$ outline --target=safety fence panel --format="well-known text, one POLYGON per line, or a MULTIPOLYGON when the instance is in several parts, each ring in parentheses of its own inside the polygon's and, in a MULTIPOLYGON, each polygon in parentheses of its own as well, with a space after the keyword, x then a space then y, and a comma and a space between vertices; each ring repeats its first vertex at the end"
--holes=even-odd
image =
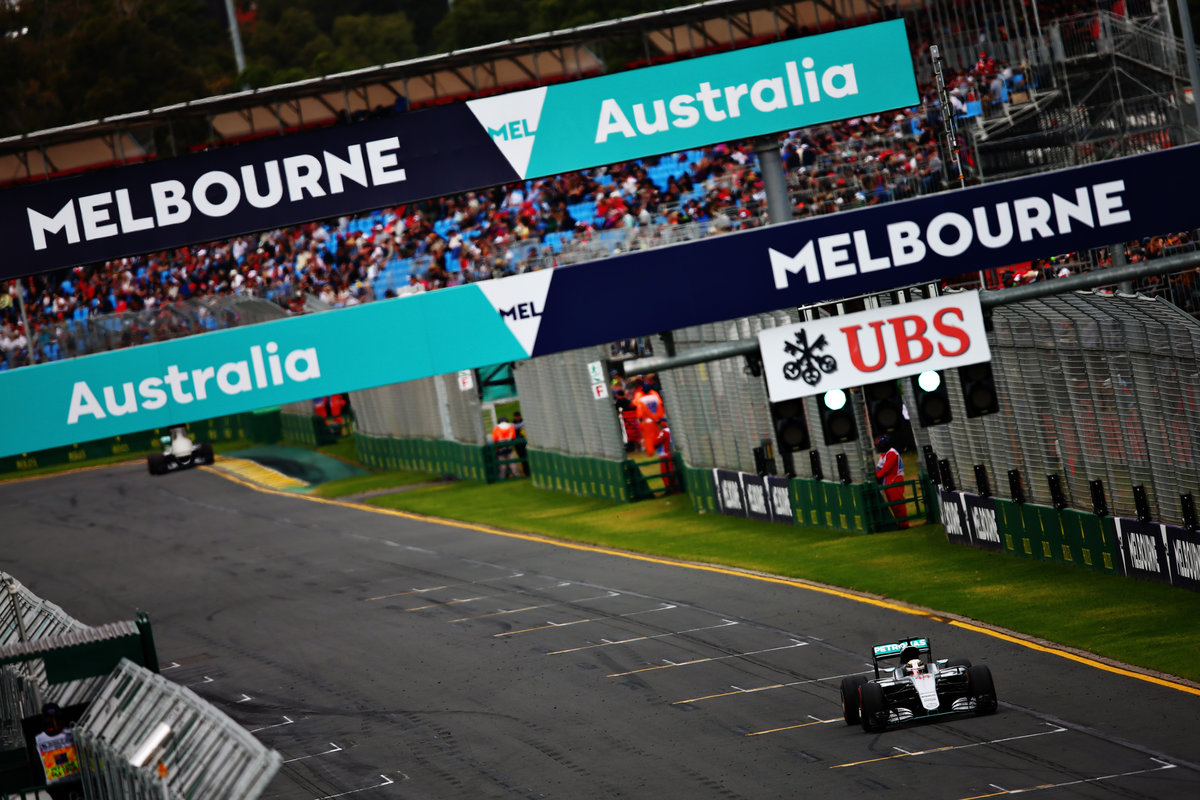
MULTIPOLYGON (((564 455, 597 458, 620 462, 626 458, 621 425, 617 410, 607 386, 604 365, 608 356, 606 347, 589 347, 516 362, 514 373, 527 439, 531 447, 543 452, 556 452, 564 455), (598 364, 600 372, 599 383, 594 373, 598 364)), ((667 402, 667 414, 671 414, 671 405, 667 402)))
POLYGON ((449 438, 449 432, 445 429, 441 407, 434 378, 425 378, 351 393, 351 404, 355 410, 358 430, 371 435, 410 438, 442 439, 449 438))
POLYGON ((487 444, 472 445, 449 441, 371 436, 356 430, 354 437, 357 453, 363 464, 376 470, 404 470, 454 476, 460 479, 482 481, 495 481, 497 469, 495 449, 487 444))
POLYGON ((475 444, 488 441, 488 434, 484 426, 482 404, 479 391, 474 384, 473 380, 469 383, 460 382, 458 374, 447 374, 434 377, 435 387, 440 387, 440 399, 447 423, 446 438, 465 444, 475 444))
MULTIPOLYGON (((711 510, 730 516, 864 534, 895 530, 908 519, 894 517, 879 486, 873 483, 856 484, 756 474, 724 469, 700 470, 689 467, 684 469, 694 508, 705 513, 711 510)), ((915 506, 923 520, 931 503, 936 504, 932 483, 925 478, 909 482, 907 502, 915 506)), ((916 519, 916 513, 906 517, 916 519)))
POLYGON ((85 795, 89 800, 168 800, 172 798, 204 798, 208 800, 256 800, 281 766, 282 757, 259 742, 252 734, 189 690, 127 660, 120 663, 73 730, 80 763, 85 795))
POLYGON ((443 440, 478 445, 487 441, 483 425, 482 408, 474 381, 467 385, 459 382, 457 374, 448 374, 350 393, 351 406, 354 410, 356 430, 371 436, 407 439, 419 438, 443 440))
MULTIPOLYGON (((663 397, 676 446, 691 468, 716 468, 750 472, 757 471, 754 450, 766 442, 777 450, 773 421, 760 362, 755 358, 736 357, 704 362, 667 371, 661 374, 663 397)), ((862 483, 874 478, 869 428, 859 392, 850 392, 861 436, 855 441, 830 446, 824 443, 816 396, 803 399, 812 445, 821 466, 821 478, 835 476, 839 457, 844 458, 851 483, 862 483)), ((670 344, 679 353, 734 341, 753 340, 764 329, 800 322, 800 312, 794 308, 775 312, 673 331, 670 344)), ((791 473, 814 476, 809 454, 803 451, 788 455, 793 459, 791 473)), ((782 453, 776 453, 775 469, 780 474, 787 472, 782 453)), ((666 350, 668 343, 658 338, 654 351, 666 350)))
POLYGON ((941 489, 938 493, 941 521, 950 542, 1025 558, 1080 566, 1111 574, 1122 574, 1118 546, 1110 518, 1069 509, 1062 509, 981 496, 976 494, 941 489))
POLYGON ((649 496, 648 487, 637 486, 636 468, 632 461, 575 456, 530 448, 528 452, 528 463, 532 484, 539 488, 623 502, 627 502, 649 496))
MULTIPOLYGON (((710 361, 667 371, 660 375, 663 398, 677 449, 686 454, 687 463, 694 468, 718 468, 753 472, 756 467, 752 450, 764 439, 775 441, 764 379, 751 374, 747 360, 739 357, 710 361)), ((762 329, 798 322, 800 316, 794 309, 770 315, 761 315, 677 330, 672 333, 673 345, 677 353, 733 341, 753 340, 762 329)), ((655 352, 666 352, 668 345, 660 339, 655 342, 655 352)))
POLYGON ((141 613, 136 621, 124 621, 91 627, 74 620, 59 607, 32 594, 13 577, 0 573, 3 591, 0 595, 0 795, 12 792, 28 793, 45 782, 40 763, 30 758, 25 739, 27 721, 39 717, 44 703, 54 702, 68 715, 78 713, 96 696, 116 665, 125 659, 157 671, 158 665, 149 619, 141 613))
POLYGON ((924 431, 938 457, 949 460, 956 487, 975 486, 974 465, 984 464, 994 488, 1006 486, 1008 470, 1019 469, 1026 501, 1051 502, 1047 476, 1058 476, 1067 507, 1092 509, 1091 481, 1099 481, 1113 513, 1131 515, 1136 511, 1134 486, 1144 486, 1151 516, 1162 521, 1177 518, 1179 495, 1200 491, 1200 400, 1194 387, 1200 385, 1200 323, 1164 301, 1140 296, 1073 293, 996 308, 990 340, 1000 413, 968 420, 956 385, 949 391, 954 421, 924 431))
POLYGON ((318 426, 324 422, 310 412, 306 414, 286 413, 281 413, 280 417, 281 427, 281 437, 284 441, 308 447, 316 447, 322 444, 318 426))
POLYGON ((712 477, 711 470, 694 468, 681 464, 680 471, 683 479, 684 490, 688 496, 694 510, 702 514, 718 512, 716 490, 712 477))

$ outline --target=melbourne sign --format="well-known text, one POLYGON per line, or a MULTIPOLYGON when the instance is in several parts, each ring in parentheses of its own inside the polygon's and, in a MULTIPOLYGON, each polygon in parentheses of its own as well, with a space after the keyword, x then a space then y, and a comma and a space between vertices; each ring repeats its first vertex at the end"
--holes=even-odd
MULTIPOLYGON (((0 455, 11 455, 515 360, 914 284, 958 274, 1195 226, 1200 220, 1197 209, 1161 191, 1161 175, 1200 174, 1200 144, 1045 174, 783 224, 343 309, 0 372, 0 395, 8 418, 22 421, 0 434, 0 455), (628 285, 659 299, 652 315, 627 300, 628 285), (898 243, 882 269, 864 268, 881 254, 891 235, 898 243), (780 253, 794 265, 812 245, 816 266, 779 267, 780 253), (894 257, 919 241, 924 245, 920 260, 894 257), (1013 225, 1005 247, 994 246, 1007 218, 1013 225)), ((846 349, 834 358, 838 369, 855 370, 861 375, 845 385, 882 380, 894 370, 937 364, 940 358, 985 357, 976 310, 966 295, 949 295, 941 300, 961 305, 926 313, 916 303, 890 307, 853 331, 858 354, 850 353, 849 316, 834 321, 846 349)), ((817 389, 825 385, 832 365, 824 361, 817 389)), ((398 175, 396 165, 383 168, 382 177, 398 175)), ((776 378, 794 386, 808 383, 801 379, 776 378)), ((809 334, 808 347, 813 350, 819 336, 809 334)))
POLYGON ((0 194, 0 228, 7 233, 0 279, 175 247, 574 170, 780 131, 915 104, 918 97, 903 21, 893 21, 617 74, 503 95, 166 160, 11 189, 0 194))
POLYGON ((967 292, 763 330, 758 336, 770 399, 774 402, 826 392, 830 390, 895 379, 929 370, 938 370, 991 360, 978 292, 967 292))

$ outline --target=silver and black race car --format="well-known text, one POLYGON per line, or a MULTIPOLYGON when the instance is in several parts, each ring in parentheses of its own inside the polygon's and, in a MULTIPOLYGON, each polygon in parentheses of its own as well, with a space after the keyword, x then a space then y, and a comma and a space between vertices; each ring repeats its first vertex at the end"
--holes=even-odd
POLYGON ((994 713, 999 705, 990 669, 984 665, 972 665, 968 659, 934 660, 927 637, 909 637, 896 642, 876 645, 873 649, 874 680, 861 675, 844 678, 841 682, 842 713, 848 726, 859 722, 867 733, 882 731, 887 725, 943 715, 970 712, 980 715, 994 713))
POLYGON ((150 454, 147 458, 148 471, 152 475, 158 475, 206 464, 214 464, 214 454, 211 444, 205 443, 195 444, 190 437, 184 425, 169 427, 169 435, 161 436, 162 452, 150 454))

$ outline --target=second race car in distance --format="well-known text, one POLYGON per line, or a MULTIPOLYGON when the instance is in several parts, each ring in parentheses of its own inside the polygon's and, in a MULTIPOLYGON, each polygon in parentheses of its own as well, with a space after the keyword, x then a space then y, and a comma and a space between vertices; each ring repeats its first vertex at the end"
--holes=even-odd
POLYGON ((147 458, 148 471, 152 475, 158 475, 202 465, 215 463, 212 445, 208 443, 195 443, 188 434, 186 426, 178 425, 169 428, 169 435, 161 436, 162 452, 150 454, 147 458))

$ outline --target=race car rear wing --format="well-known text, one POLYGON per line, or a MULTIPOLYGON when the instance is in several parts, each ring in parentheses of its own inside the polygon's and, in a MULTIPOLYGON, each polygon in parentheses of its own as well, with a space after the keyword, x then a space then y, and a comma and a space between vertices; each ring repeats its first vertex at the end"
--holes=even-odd
POLYGON ((873 646, 873 664, 876 678, 879 678, 881 660, 897 659, 901 662, 923 657, 927 663, 933 661, 931 649, 928 639, 924 637, 908 637, 893 643, 886 643, 873 646))

